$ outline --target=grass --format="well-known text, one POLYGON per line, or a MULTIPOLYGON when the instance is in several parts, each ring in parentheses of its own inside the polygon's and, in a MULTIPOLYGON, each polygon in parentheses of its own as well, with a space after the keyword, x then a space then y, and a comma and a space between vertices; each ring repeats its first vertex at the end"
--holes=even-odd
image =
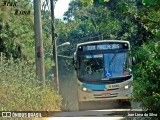
POLYGON ((10 60, 2 60, 0 63, 0 90, 1 88, 0 95, 0 111, 60 111, 61 102, 62 100, 61 98, 56 91, 52 88, 51 81, 47 80, 46 81, 47 84, 45 88, 41 88, 38 84, 38 80, 35 77, 35 64, 27 61, 14 60, 12 59, 10 60))

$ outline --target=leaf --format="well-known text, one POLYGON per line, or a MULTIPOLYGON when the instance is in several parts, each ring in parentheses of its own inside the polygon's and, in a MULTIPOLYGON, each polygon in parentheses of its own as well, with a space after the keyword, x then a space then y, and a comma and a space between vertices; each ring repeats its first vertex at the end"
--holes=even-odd
POLYGON ((99 0, 99 3, 104 3, 104 0, 99 0))
POLYGON ((146 0, 142 0, 142 3, 145 7, 146 3, 146 0))
POLYGON ((83 1, 82 4, 85 8, 86 7, 88 6, 88 2, 87 1, 83 1))
POLYGON ((104 0, 104 2, 109 2, 109 0, 104 0))
POLYGON ((154 4, 155 2, 155 0, 142 0, 142 3, 145 7, 145 5, 149 6, 154 4))
POLYGON ((95 0, 91 0, 91 3, 95 2, 93 1, 95 0))
POLYGON ((128 10, 128 5, 124 2, 119 2, 115 5, 117 5, 117 12, 122 13, 129 11, 128 10))

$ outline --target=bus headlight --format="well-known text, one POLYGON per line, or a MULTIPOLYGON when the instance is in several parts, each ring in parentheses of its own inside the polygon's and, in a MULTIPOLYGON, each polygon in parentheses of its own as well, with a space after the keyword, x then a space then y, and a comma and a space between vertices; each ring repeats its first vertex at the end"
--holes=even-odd
POLYGON ((124 89, 128 89, 129 87, 129 85, 125 85, 124 89))
POLYGON ((82 90, 84 91, 88 91, 86 87, 85 89, 83 86, 82 90))
POLYGON ((82 91, 87 92, 91 92, 91 89, 90 89, 83 87, 82 86, 82 91))

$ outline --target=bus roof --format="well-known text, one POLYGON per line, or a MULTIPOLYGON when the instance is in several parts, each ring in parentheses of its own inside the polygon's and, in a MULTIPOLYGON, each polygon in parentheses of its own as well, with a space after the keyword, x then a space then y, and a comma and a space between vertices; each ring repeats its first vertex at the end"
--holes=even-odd
POLYGON ((129 45, 129 41, 119 40, 100 40, 98 41, 93 41, 81 43, 77 44, 77 47, 81 45, 93 44, 98 43, 112 42, 116 42, 119 43, 117 42, 122 43, 128 43, 129 45))

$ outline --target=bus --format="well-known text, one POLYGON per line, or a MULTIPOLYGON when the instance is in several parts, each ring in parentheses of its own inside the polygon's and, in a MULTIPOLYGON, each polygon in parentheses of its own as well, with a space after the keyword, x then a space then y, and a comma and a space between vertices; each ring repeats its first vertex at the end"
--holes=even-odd
POLYGON ((98 40, 100 41, 95 41, 82 43, 78 44, 77 45, 76 51, 74 53, 73 63, 77 74, 77 82, 78 102, 93 101, 119 100, 130 101, 133 88, 132 84, 133 76, 131 67, 133 63, 133 60, 130 53, 130 45, 129 41, 117 40, 98 40))

